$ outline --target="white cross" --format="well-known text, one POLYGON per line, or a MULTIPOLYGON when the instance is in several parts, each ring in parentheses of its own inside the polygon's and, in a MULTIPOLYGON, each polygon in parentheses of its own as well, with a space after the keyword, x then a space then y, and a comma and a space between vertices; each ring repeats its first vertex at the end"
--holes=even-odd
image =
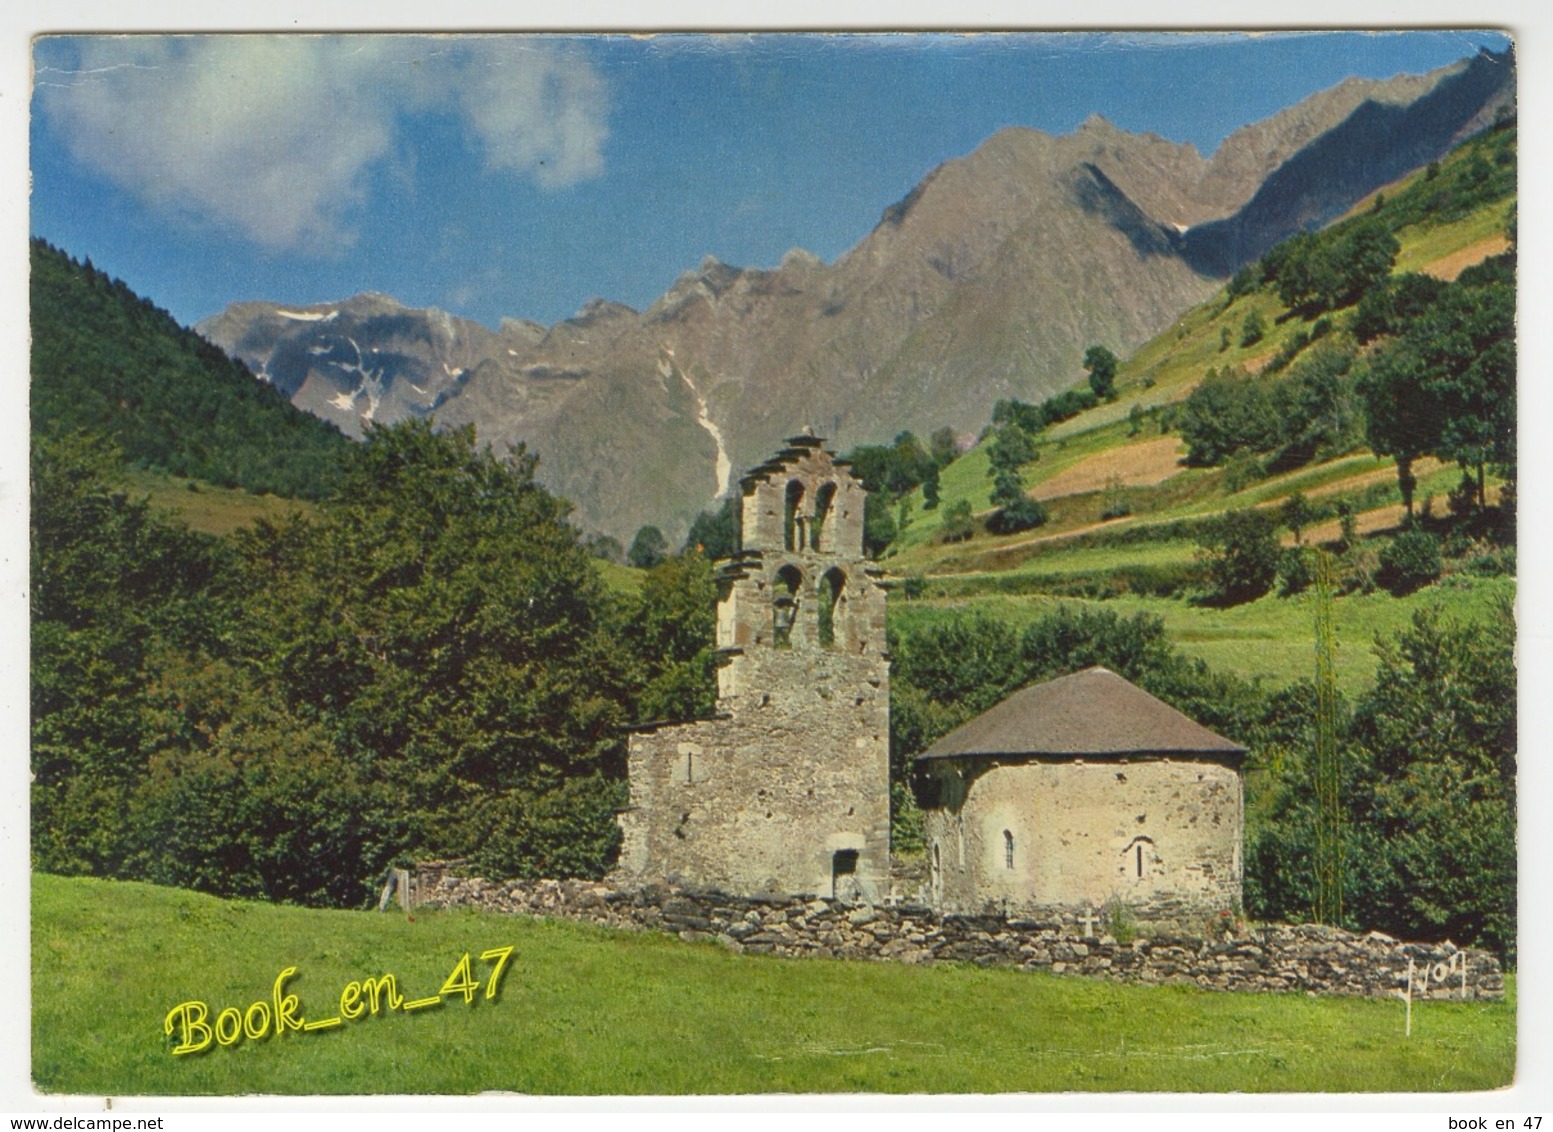
POLYGON ((1097 919, 1092 910, 1088 910, 1084 916, 1078 918, 1078 922, 1085 926, 1085 937, 1094 936, 1094 929, 1097 919))

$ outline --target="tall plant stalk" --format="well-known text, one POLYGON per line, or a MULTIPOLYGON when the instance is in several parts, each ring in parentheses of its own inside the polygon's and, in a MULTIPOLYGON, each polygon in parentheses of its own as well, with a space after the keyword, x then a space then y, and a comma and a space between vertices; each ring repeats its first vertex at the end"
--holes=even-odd
POLYGON ((1315 718, 1317 829, 1315 861, 1316 879, 1315 920, 1332 925, 1341 924, 1343 912, 1344 852, 1341 810, 1341 762, 1336 737, 1336 694, 1335 661, 1336 643, 1332 611, 1332 561, 1328 552, 1317 550, 1315 582, 1316 714, 1315 718))

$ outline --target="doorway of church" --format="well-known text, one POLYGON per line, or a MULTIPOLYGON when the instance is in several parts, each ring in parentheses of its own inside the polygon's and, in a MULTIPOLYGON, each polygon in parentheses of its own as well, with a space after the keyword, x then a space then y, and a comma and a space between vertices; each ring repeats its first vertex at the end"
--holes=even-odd
POLYGON ((855 849, 845 849, 834 852, 832 862, 832 899, 851 901, 856 900, 861 893, 856 877, 859 855, 859 851, 855 849))

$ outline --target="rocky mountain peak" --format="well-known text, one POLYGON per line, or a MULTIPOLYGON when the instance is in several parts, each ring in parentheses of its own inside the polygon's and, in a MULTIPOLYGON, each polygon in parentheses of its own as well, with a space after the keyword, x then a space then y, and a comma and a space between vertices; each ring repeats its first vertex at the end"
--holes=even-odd
POLYGON ((215 339, 279 382, 296 402, 358 433, 363 420, 434 411, 442 424, 472 423, 496 447, 522 440, 539 453, 546 483, 576 502, 578 522, 626 541, 648 521, 675 537, 720 489, 720 468, 753 465, 799 426, 810 423, 838 449, 887 440, 903 429, 975 431, 1000 397, 1037 401, 1080 379, 1084 349, 1097 342, 1124 354, 1164 327, 1268 243, 1373 191, 1373 176, 1424 164, 1513 98, 1513 61, 1497 55, 1424 76, 1345 83, 1227 138, 1210 160, 1188 144, 1126 131, 1096 113, 1062 137, 1023 127, 1001 129, 969 154, 940 164, 882 213, 877 225, 830 265, 804 249, 789 250, 776 271, 739 268, 708 255, 643 312, 599 298, 550 329, 505 319, 499 335, 462 322, 404 309, 385 296, 360 296, 336 306, 232 308, 221 317, 215 339))
POLYGON ((795 247, 785 253, 780 263, 779 270, 786 272, 793 272, 810 271, 824 267, 825 263, 820 257, 805 249, 795 247))
POLYGON ((597 297, 588 300, 567 323, 578 326, 590 326, 606 323, 634 319, 638 313, 629 305, 597 297))

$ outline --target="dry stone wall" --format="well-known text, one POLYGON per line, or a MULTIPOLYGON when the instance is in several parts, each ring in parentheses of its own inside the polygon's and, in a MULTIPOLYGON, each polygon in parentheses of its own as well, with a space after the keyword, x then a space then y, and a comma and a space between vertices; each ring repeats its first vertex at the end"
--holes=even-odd
POLYGON ((1318 925, 1269 925, 1233 928, 1212 939, 1159 934, 1124 941, 1107 934, 1099 922, 1062 917, 1045 921, 994 916, 937 916, 924 905, 876 906, 821 899, 760 900, 694 892, 658 885, 626 890, 590 881, 492 881, 443 875, 424 879, 416 889, 421 904, 580 920, 616 928, 657 930, 691 941, 715 942, 735 952, 796 957, 880 960, 917 964, 960 962, 1082 975, 1144 985, 1187 984, 1211 989, 1389 997, 1405 990, 1412 960, 1415 998, 1499 999, 1505 986, 1499 962, 1489 953, 1442 944, 1402 943, 1379 933, 1360 935, 1318 925))

